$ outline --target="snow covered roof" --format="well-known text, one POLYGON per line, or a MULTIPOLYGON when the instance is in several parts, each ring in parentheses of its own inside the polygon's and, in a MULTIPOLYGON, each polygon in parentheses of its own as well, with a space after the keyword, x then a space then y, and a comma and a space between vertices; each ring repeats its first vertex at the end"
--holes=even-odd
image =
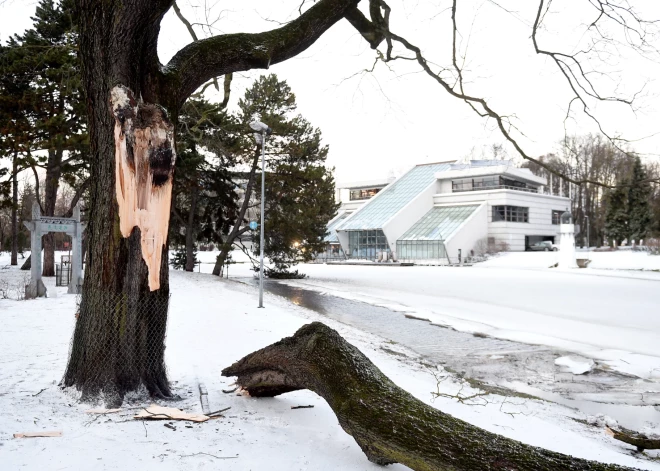
POLYGON ((510 177, 517 180, 539 185, 547 185, 547 178, 536 176, 528 168, 518 168, 510 161, 486 160, 487 161, 478 160, 474 160, 467 164, 453 164, 450 169, 437 172, 435 176, 438 180, 445 179, 450 179, 474 177, 480 176, 501 175, 510 177))
POLYGON ((384 178, 378 179, 348 182, 337 183, 336 186, 337 189, 360 189, 375 188, 384 187, 396 180, 392 177, 386 179, 384 178))

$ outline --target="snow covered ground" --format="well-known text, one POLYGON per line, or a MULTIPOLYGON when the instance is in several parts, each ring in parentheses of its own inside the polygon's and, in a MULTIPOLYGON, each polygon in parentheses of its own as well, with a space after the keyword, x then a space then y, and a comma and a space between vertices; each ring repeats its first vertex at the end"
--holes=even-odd
MULTIPOLYGON (((528 260, 526 269, 515 265, 501 266, 504 259, 524 259, 518 255, 536 256, 555 255, 542 253, 527 253, 498 256, 500 266, 479 265, 472 267, 429 267, 359 266, 308 264, 298 268, 309 278, 285 282, 291 285, 317 290, 332 295, 379 305, 458 330, 526 343, 545 345, 580 354, 600 362, 615 370, 651 380, 660 380, 660 317, 657 312, 660 301, 660 273, 650 272, 643 278, 631 277, 639 272, 580 269, 561 271, 555 268, 530 269, 528 260)), ((234 265, 229 276, 250 276, 248 265, 234 265)), ((645 254, 629 253, 655 259, 645 254)))
MULTIPOLYGON (((165 427, 163 422, 138 422, 130 419, 136 408, 149 400, 135 396, 118 415, 92 416, 83 413, 89 406, 77 403, 75 393, 62 391, 56 386, 63 374, 74 321, 75 297, 46 280, 51 298, 28 301, 0 300, 0 461, 3 469, 31 469, 170 470, 211 469, 245 470, 252 469, 374 470, 383 468, 370 464, 352 438, 343 432, 327 403, 311 392, 301 391, 270 399, 254 399, 220 392, 232 382, 220 376, 220 370, 246 354, 282 338, 309 321, 321 320, 341 333, 399 385, 423 401, 488 430, 535 445, 591 459, 660 471, 660 463, 631 456, 631 448, 606 436, 601 428, 578 422, 588 418, 574 410, 543 401, 490 396, 488 406, 468 406, 443 397, 430 402, 437 382, 411 351, 296 306, 277 296, 266 295, 267 309, 258 309, 255 288, 200 273, 171 273, 172 296, 167 343, 167 360, 171 382, 182 399, 171 405, 199 413, 198 383, 206 383, 212 410, 232 406, 224 418, 189 426, 175 421, 176 431, 165 427), (62 429, 61 438, 12 439, 12 433, 62 429), (315 408, 292 410, 290 406, 310 404, 315 408)), ((556 288, 549 273, 498 295, 503 283, 490 288, 488 279, 504 277, 504 281, 524 282, 534 271, 516 275, 500 269, 443 269, 432 275, 433 267, 400 268, 304 266, 313 278, 301 281, 319 286, 327 281, 332 289, 364 296, 380 295, 384 302, 400 303, 399 297, 422 303, 421 310, 436 296, 435 309, 447 301, 454 307, 467 295, 458 285, 467 283, 477 294, 474 301, 467 300, 468 312, 493 307, 487 315, 516 318, 511 299, 519 299, 519 310, 527 309, 520 288, 552 293, 556 288), (386 271, 390 278, 389 285, 383 286, 386 271), (488 296, 493 297, 491 304, 482 301, 488 296), (387 290, 395 294, 382 297, 387 290)), ((653 289, 633 289, 640 281, 585 277, 575 277, 582 289, 605 283, 630 283, 623 288, 633 290, 627 299, 636 308, 625 310, 630 326, 623 326, 623 334, 632 332, 640 308, 645 314, 658 299, 644 293, 653 289), (644 297, 639 305, 630 300, 636 296, 644 297)), ((455 378, 441 383, 442 392, 456 393, 460 384, 455 378)), ((529 309, 525 315, 543 316, 562 303, 558 301, 537 311, 529 309)), ((15 268, 0 271, 0 281, 22 277, 15 268)), ((236 275, 247 274, 247 266, 235 265, 231 269, 236 275)), ((567 309, 565 319, 575 321, 575 309, 567 309)), ((576 300, 577 292, 570 291, 564 301, 576 300)), ((608 303, 591 298, 599 310, 608 303)), ((607 289, 586 293, 597 298, 607 289)), ((4 254, 0 256, 0 268, 8 262, 4 254)), ((578 321, 591 327, 588 316, 578 321)), ((387 469, 407 469, 399 464, 387 469)), ((540 297, 541 305, 552 297, 540 297)))
MULTIPOLYGON (((595 252, 582 249, 577 251, 576 258, 583 258, 591 260, 589 267, 578 271, 582 273, 595 273, 599 270, 604 270, 660 272, 660 256, 650 255, 646 252, 627 250, 621 250, 610 252, 595 252)), ((556 263, 558 259, 558 252, 509 252, 500 254, 478 265, 484 267, 513 268, 526 268, 545 269, 556 263)))

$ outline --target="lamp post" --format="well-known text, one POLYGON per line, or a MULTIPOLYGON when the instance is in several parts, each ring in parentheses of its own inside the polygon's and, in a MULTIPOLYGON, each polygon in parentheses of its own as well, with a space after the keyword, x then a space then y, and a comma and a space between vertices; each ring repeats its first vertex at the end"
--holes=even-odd
POLYGON ((587 250, 589 253, 590 249, 590 229, 589 216, 587 216, 585 215, 587 227, 587 250))
POLYGON ((271 134, 272 131, 270 127, 263 123, 255 120, 254 122, 250 123, 250 127, 255 131, 254 135, 256 143, 261 145, 262 150, 261 154, 262 166, 261 195, 261 200, 260 209, 261 213, 260 234, 260 261, 259 284, 259 303, 258 308, 263 308, 263 288, 264 266, 264 228, 265 198, 265 144, 266 136, 271 134))

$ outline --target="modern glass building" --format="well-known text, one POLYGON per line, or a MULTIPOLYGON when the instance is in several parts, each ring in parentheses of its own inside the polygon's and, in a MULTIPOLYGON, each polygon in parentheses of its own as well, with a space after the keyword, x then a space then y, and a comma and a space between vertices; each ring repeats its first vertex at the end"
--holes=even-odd
POLYGON ((348 248, 347 254, 351 258, 368 259, 382 258, 389 255, 395 247, 396 239, 389 240, 384 229, 399 213, 425 190, 435 183, 435 172, 450 169, 450 162, 416 166, 393 183, 382 190, 343 223, 335 227, 338 235, 346 240, 348 248))
POLYGON ((427 261, 455 262, 461 253, 463 258, 473 253, 475 249, 492 243, 508 250, 523 250, 535 240, 553 240, 558 234, 557 213, 570 206, 570 199, 547 193, 545 178, 534 175, 527 169, 516 168, 510 161, 471 161, 466 163, 444 162, 415 166, 397 180, 381 189, 352 195, 371 197, 350 213, 331 221, 326 241, 330 244, 340 245, 347 258, 374 260, 427 261))
POLYGON ((397 240, 396 249, 399 260, 439 260, 447 257, 444 241, 450 238, 457 230, 477 209, 480 205, 465 205, 461 206, 434 207, 397 240))

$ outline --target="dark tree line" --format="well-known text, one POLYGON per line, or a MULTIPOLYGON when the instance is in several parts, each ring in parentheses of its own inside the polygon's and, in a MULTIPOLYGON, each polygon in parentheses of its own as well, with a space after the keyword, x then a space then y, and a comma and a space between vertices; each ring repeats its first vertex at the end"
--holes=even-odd
POLYGON ((249 221, 260 221, 261 146, 256 144, 249 126, 250 121, 262 120, 270 125, 274 132, 266 140, 266 194, 265 253, 272 265, 266 272, 267 276, 288 276, 290 267, 299 262, 309 261, 313 255, 323 249, 327 223, 336 213, 337 206, 334 201, 334 181, 330 170, 324 166, 329 148, 321 144, 321 133, 296 112, 295 96, 286 82, 272 74, 258 78, 239 101, 237 113, 228 113, 222 104, 214 104, 200 98, 190 98, 181 110, 178 138, 178 162, 174 180, 172 212, 174 216, 170 224, 170 241, 179 248, 174 255, 171 265, 191 272, 196 262, 196 243, 211 244, 220 248, 213 273, 221 276, 233 249, 241 249, 250 255, 259 251, 257 232, 250 230, 249 221))
POLYGON ((580 231, 576 235, 576 241, 579 245, 600 246, 606 244, 637 241, 660 236, 660 186, 657 182, 658 174, 657 167, 652 163, 644 163, 634 152, 625 150, 599 135, 570 136, 561 143, 561 151, 557 154, 549 154, 538 158, 547 169, 532 162, 526 164, 533 172, 548 179, 550 193, 571 198, 571 211, 580 231), (581 184, 574 184, 561 175, 567 175, 581 184))
MULTIPOLYGON (((37 5, 32 28, 22 34, 11 37, 5 45, 0 45, 0 156, 11 160, 9 179, 3 182, 4 203, 12 209, 12 264, 16 264, 19 234, 22 230, 17 217, 20 173, 31 172, 34 180, 34 190, 44 216, 70 216, 74 205, 79 201, 87 187, 87 144, 86 121, 79 63, 76 52, 77 38, 72 0, 43 0, 37 5), (58 193, 63 183, 75 190, 72 206, 57 214, 58 193)), ((54 276, 54 234, 43 235, 44 257, 43 276, 54 276)))

